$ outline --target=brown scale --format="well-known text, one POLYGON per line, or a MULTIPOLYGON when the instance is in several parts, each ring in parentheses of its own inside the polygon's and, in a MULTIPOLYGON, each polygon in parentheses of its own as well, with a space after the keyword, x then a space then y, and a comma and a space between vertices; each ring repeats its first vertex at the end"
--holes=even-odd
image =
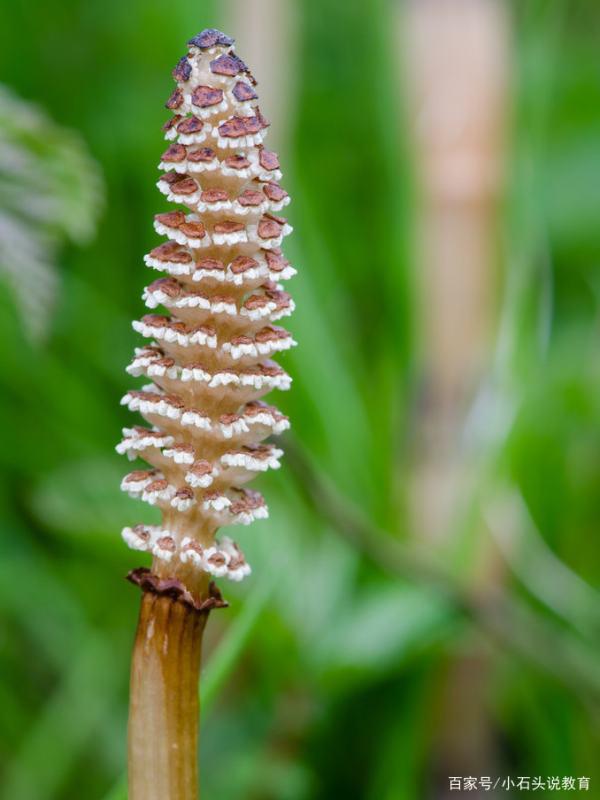
MULTIPOLYGON (((280 203, 288 197, 288 193, 275 181, 261 181, 255 178, 248 184, 247 180, 239 179, 237 186, 232 180, 228 180, 227 188, 223 188, 223 181, 218 176, 195 173, 193 179, 184 174, 172 170, 165 173, 161 180, 165 182, 173 193, 180 195, 189 195, 200 190, 200 201, 210 206, 202 211, 203 215, 216 213, 222 218, 223 210, 218 208, 211 209, 210 204, 235 201, 246 210, 246 214, 233 207, 226 213, 236 218, 240 215, 240 221, 245 224, 250 221, 255 222, 265 203, 276 204, 280 203)), ((169 147, 162 156, 162 164, 182 164, 186 159, 185 146, 176 144, 169 147)), ((279 229, 271 225, 271 231, 278 235, 279 229)))

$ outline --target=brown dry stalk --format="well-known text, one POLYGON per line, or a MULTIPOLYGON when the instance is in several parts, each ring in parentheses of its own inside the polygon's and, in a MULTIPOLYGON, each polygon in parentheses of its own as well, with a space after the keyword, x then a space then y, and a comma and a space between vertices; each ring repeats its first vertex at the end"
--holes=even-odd
POLYGON ((122 482, 123 491, 161 509, 163 522, 157 526, 141 524, 123 529, 123 538, 131 548, 153 554, 152 569, 137 569, 128 577, 142 588, 143 596, 131 677, 129 798, 135 800, 192 800, 197 796, 197 696, 202 632, 210 609, 225 605, 210 576, 240 580, 251 571, 239 547, 229 537, 215 538, 219 528, 268 516, 263 496, 243 486, 260 472, 279 467, 280 450, 263 440, 290 427, 286 417, 260 399, 273 388, 288 389, 291 379, 270 357, 295 345, 288 331, 272 323, 292 313, 294 304, 280 283, 296 274, 279 249, 282 240, 292 229, 279 214, 290 199, 278 182, 281 176, 277 155, 262 146, 268 124, 257 106, 256 80, 232 48, 233 40, 211 28, 194 37, 172 73, 177 85, 165 106, 174 114, 163 128, 169 144, 158 167, 164 172, 157 185, 168 200, 187 208, 155 216, 155 230, 168 239, 145 256, 146 266, 166 274, 146 287, 143 298, 152 312, 161 305, 169 314, 150 313, 132 325, 151 342, 136 351, 128 373, 146 378, 151 384, 129 392, 122 401, 133 411, 139 411, 151 427, 126 428, 117 450, 132 459, 141 458, 151 467, 129 473, 122 482))
POLYGON ((179 602, 172 597, 145 592, 143 596, 131 670, 130 724, 129 729, 129 797, 134 798, 196 798, 198 779, 197 761, 198 731, 198 674, 200 662, 202 635, 208 612, 199 612, 186 603, 179 602))

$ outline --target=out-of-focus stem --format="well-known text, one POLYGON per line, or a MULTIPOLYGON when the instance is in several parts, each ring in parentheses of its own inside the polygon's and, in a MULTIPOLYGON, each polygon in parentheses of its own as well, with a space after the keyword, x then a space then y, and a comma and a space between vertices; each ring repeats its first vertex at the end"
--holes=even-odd
POLYGON ((285 150, 294 118, 294 101, 296 94, 295 77, 298 73, 297 60, 298 5, 292 0, 225 0, 221 7, 225 21, 222 26, 231 33, 233 37, 244 43, 244 60, 251 65, 254 73, 260 77, 261 108, 271 123, 270 140, 277 151, 285 150), (272 65, 278 65, 275 70, 272 65))
MULTIPOLYGON (((494 296, 498 281, 497 226, 502 189, 508 109, 509 29, 506 5, 495 0, 409 0, 404 18, 408 57, 408 83, 418 179, 421 187, 418 220, 418 263, 421 317, 421 357, 424 389, 416 423, 414 478, 411 501, 414 530, 443 546, 452 538, 464 498, 471 495, 477 466, 463 440, 467 415, 483 378, 496 318, 494 296)), ((443 779, 438 797, 446 797, 446 775, 492 773, 499 754, 486 705, 489 670, 488 655, 477 643, 450 663, 440 704, 434 768, 443 779)), ((486 537, 480 537, 477 549, 477 568, 468 583, 481 598, 492 597, 501 577, 501 566, 486 537)))
POLYGON ((202 637, 209 611, 198 611, 189 604, 168 596, 145 591, 142 597, 140 615, 134 648, 131 675, 129 731, 129 800, 198 800, 198 766, 197 762, 199 705, 198 688, 202 637))
POLYGON ((505 4, 492 0, 410 0, 404 18, 409 95, 417 171, 420 188, 417 267, 420 288, 421 350, 424 397, 417 422, 415 478, 413 505, 414 528, 436 540, 452 528, 452 519, 470 477, 461 442, 467 410, 472 402, 485 369, 496 318, 495 297, 498 280, 497 229, 499 203, 502 191, 508 102, 509 50, 508 21, 505 4))

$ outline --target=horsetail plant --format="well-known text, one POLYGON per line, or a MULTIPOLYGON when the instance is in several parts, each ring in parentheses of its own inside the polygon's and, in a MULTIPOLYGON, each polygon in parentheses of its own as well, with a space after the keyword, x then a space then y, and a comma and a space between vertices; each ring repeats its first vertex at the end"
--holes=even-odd
POLYGON ((198 685, 202 635, 210 609, 226 605, 211 577, 240 580, 251 571, 239 547, 229 537, 215 538, 219 528, 267 517, 267 508, 261 495, 244 487, 256 474, 279 466, 281 450, 263 440, 290 427, 286 417, 259 399, 272 389, 288 389, 291 377, 269 357, 296 344, 287 330, 272 324, 293 312, 293 301, 278 283, 296 274, 279 248, 291 228, 279 214, 290 200, 278 182, 281 177, 277 155, 262 146, 268 124, 257 106, 256 80, 232 48, 233 40, 217 30, 207 28, 188 42, 188 51, 172 72, 177 85, 165 106, 174 113, 163 128, 170 144, 161 157, 158 189, 172 202, 187 208, 156 215, 154 229, 167 239, 144 258, 148 267, 166 274, 145 288, 142 299, 153 313, 162 305, 169 314, 150 313, 132 325, 149 343, 137 349, 127 372, 151 382, 126 394, 122 402, 142 415, 150 427, 125 428, 118 452, 146 461, 150 468, 129 473, 121 483, 124 491, 160 508, 163 520, 159 526, 141 524, 123 529, 123 538, 131 548, 153 554, 152 567, 136 569, 127 577, 142 588, 142 602, 132 662, 129 731, 129 799, 137 800, 191 800, 197 797, 198 685))

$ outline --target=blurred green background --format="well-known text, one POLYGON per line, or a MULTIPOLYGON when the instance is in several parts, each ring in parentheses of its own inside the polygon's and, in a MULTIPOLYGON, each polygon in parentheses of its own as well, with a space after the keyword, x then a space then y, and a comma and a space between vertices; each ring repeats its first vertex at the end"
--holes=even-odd
POLYGON ((211 616, 204 657, 202 748, 203 796, 223 799, 324 800, 444 798, 450 775, 590 776, 592 797, 598 795, 600 694, 597 520, 600 502, 599 312, 600 308, 600 9, 594 1, 522 0, 509 7, 507 145, 502 201, 489 207, 494 254, 484 358, 455 410, 447 472, 466 476, 453 496, 444 536, 430 537, 415 524, 415 503, 436 506, 437 483, 430 480, 424 501, 413 498, 414 476, 436 460, 435 442, 419 452, 438 407, 428 394, 427 334, 420 321, 429 300, 420 280, 416 241, 422 207, 409 71, 405 69, 403 5, 389 0, 364 3, 335 0, 217 2, 88 0, 1 0, 0 5, 0 322, 2 442, 0 597, 0 796, 5 800, 124 799, 128 664, 140 597, 122 576, 141 561, 120 541, 120 528, 150 516, 117 488, 128 465, 113 452, 122 427, 133 419, 118 403, 130 383, 123 370, 137 341, 129 322, 142 313, 141 290, 149 278, 141 256, 157 243, 150 220, 166 206, 155 187, 171 70, 190 36, 210 25, 235 34, 238 51, 256 71, 293 202, 288 215, 296 230, 285 250, 299 272, 291 285, 298 309, 289 326, 301 346, 283 360, 294 379, 293 392, 276 400, 293 419, 283 470, 260 481, 272 517, 238 533, 254 572, 241 586, 223 586, 232 607, 211 616))

